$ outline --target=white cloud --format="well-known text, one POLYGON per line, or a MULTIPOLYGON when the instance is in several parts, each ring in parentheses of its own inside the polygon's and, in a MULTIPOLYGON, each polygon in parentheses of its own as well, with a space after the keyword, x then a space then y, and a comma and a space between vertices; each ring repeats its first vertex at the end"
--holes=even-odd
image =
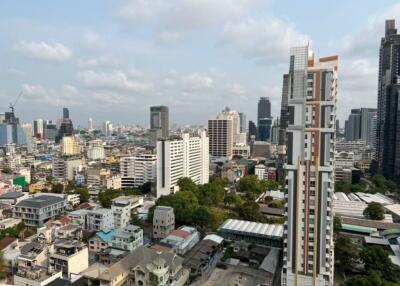
POLYGON ((85 59, 79 59, 78 62, 78 66, 81 68, 101 68, 99 67, 106 68, 111 68, 109 67, 115 68, 121 66, 121 62, 116 58, 114 56, 108 55, 103 55, 95 58, 85 59))
POLYGON ((90 50, 96 50, 102 48, 104 45, 105 44, 103 39, 101 35, 96 32, 92 31, 93 30, 89 30, 85 32, 82 37, 82 43, 84 47, 90 50))
POLYGON ((18 69, 12 68, 10 68, 6 71, 10 74, 18 76, 24 76, 25 74, 25 72, 18 69))
POLYGON ((178 41, 181 37, 181 34, 177 32, 163 31, 165 32, 161 32, 158 36, 158 38, 161 42, 166 43, 174 43, 178 41))
POLYGON ((194 91, 202 90, 210 88, 213 85, 214 81, 212 78, 207 75, 203 75, 196 73, 195 73, 181 77, 180 81, 181 81, 184 90, 189 92, 194 91))
POLYGON ((24 99, 39 100, 47 99, 49 97, 49 93, 48 92, 43 86, 39 85, 27 84, 23 84, 22 88, 23 96, 22 98, 24 99))
POLYGON ((120 6, 117 10, 117 16, 126 21, 136 24, 147 21, 161 12, 168 1, 162 0, 124 0, 120 6))
POLYGON ((77 77, 85 86, 93 88, 106 89, 113 89, 125 91, 136 92, 145 92, 149 91, 152 87, 151 83, 145 81, 141 81, 131 78, 129 78, 127 74, 122 71, 118 70, 114 70, 109 72, 89 70, 85 70, 77 73, 77 77))
POLYGON ((74 86, 68 84, 64 84, 62 87, 63 92, 68 95, 75 96, 73 95, 77 95, 79 94, 78 89, 74 86))
POLYGON ((244 55, 257 61, 266 62, 270 63, 275 62, 287 61, 290 47, 294 46, 307 44, 310 40, 308 36, 298 31, 294 25, 279 19, 271 17, 267 17, 262 19, 248 18, 236 23, 230 23, 225 25, 222 35, 223 43, 231 45, 239 50, 244 55))
POLYGON ((68 60, 72 57, 72 52, 68 48, 62 44, 57 42, 47 43, 43 41, 42 42, 38 42, 20 41, 16 46, 16 50, 20 52, 25 56, 32 59, 41 60, 52 62, 63 62, 68 60))

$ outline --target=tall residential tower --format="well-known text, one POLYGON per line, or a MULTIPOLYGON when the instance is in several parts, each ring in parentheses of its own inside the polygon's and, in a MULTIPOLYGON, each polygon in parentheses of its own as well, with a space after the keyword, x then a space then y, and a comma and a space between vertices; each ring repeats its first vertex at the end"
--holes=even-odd
POLYGON ((334 157, 336 96, 337 90, 337 72, 338 56, 324 57, 315 62, 310 49, 306 46, 291 48, 290 63, 288 78, 288 111, 287 148, 285 169, 286 175, 285 204, 284 245, 284 263, 282 273, 282 286, 322 286, 333 285, 333 270, 334 262, 332 197, 334 188, 334 157))
POLYGON ((387 20, 385 27, 385 36, 381 39, 379 65, 378 94, 377 132, 376 151, 379 169, 386 178, 400 182, 400 108, 399 110, 400 101, 400 37, 395 26, 395 20, 387 20))

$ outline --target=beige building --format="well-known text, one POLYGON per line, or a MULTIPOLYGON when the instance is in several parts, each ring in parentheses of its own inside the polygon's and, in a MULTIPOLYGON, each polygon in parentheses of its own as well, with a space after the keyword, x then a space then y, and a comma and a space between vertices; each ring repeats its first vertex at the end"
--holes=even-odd
POLYGON ((79 144, 78 143, 75 138, 76 137, 70 136, 66 136, 62 138, 61 146, 63 155, 71 156, 74 155, 78 155, 80 152, 79 144))

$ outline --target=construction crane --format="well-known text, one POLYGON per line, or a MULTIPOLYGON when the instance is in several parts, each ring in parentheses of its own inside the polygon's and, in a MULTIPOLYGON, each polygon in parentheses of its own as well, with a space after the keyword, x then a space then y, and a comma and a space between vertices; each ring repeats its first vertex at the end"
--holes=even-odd
POLYGON ((17 103, 21 97, 23 92, 21 91, 18 95, 14 103, 12 103, 14 104, 10 103, 9 108, 10 108, 12 113, 14 113, 14 108, 17 103))

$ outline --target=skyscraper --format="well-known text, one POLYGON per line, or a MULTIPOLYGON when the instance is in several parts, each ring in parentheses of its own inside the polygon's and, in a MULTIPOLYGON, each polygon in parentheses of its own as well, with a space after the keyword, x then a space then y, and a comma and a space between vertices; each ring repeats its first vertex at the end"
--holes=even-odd
POLYGON ((257 139, 260 141, 269 141, 271 140, 271 136, 272 120, 273 120, 272 117, 267 117, 269 118, 260 118, 258 124, 258 135, 257 139))
POLYGON ((37 137, 35 138, 40 138, 40 139, 44 138, 44 130, 45 126, 44 121, 43 119, 37 119, 33 121, 33 136, 37 137))
POLYGON ((377 150, 376 154, 378 163, 378 168, 386 178, 400 182, 400 119, 400 110, 398 107, 400 104, 400 70, 399 66, 400 58, 400 37, 395 26, 395 20, 387 20, 385 26, 385 36, 381 38, 379 65, 378 94, 377 131, 377 141, 376 139, 377 150))
POLYGON ((289 81, 289 75, 284 73, 283 78, 282 91, 280 119, 280 125, 279 136, 278 149, 277 168, 277 172, 279 181, 283 181, 285 177, 284 165, 285 161, 286 153, 286 146, 287 138, 286 133, 288 125, 288 103, 289 81))
POLYGON ((258 121, 263 118, 267 118, 271 117, 271 106, 270 99, 267 97, 260 97, 259 101, 258 102, 258 108, 257 119, 258 121))
POLYGON ((334 186, 334 163, 335 121, 337 85, 337 70, 338 56, 333 56, 321 58, 316 62, 307 46, 291 48, 289 75, 287 146, 286 161, 285 169, 286 173, 285 203, 284 262, 282 273, 282 286, 322 286, 333 285, 333 269, 334 265, 333 254, 333 222, 332 201, 334 186))
POLYGON ((244 113, 240 112, 239 111, 240 125, 240 133, 246 133, 246 115, 244 113))
POLYGON ((248 130, 248 141, 249 143, 252 139, 253 137, 255 141, 255 139, 257 135, 257 129, 256 125, 253 121, 249 121, 248 130))
POLYGON ((88 131, 92 131, 93 129, 93 120, 94 119, 90 118, 88 120, 88 131))
POLYGON ((209 116, 208 121, 208 131, 210 143, 210 156, 212 161, 220 161, 231 160, 233 153, 233 146, 242 146, 246 145, 246 133, 240 133, 240 114, 236 111, 230 110, 229 108, 225 108, 222 112, 218 114, 213 116, 209 116))
POLYGON ((109 137, 112 135, 113 131, 113 126, 111 122, 110 121, 107 121, 103 122, 103 124, 102 131, 104 136, 109 137))
POLYGON ((345 139, 348 141, 356 141, 361 139, 361 110, 359 109, 352 109, 350 114, 346 122, 345 123, 345 139))
POLYGON ((69 109, 64 107, 63 110, 63 119, 69 119, 69 109))
POLYGON ((165 138, 169 136, 169 110, 167 106, 154 106, 150 107, 150 136, 149 145, 153 147, 156 147, 157 140, 161 138, 165 138))

